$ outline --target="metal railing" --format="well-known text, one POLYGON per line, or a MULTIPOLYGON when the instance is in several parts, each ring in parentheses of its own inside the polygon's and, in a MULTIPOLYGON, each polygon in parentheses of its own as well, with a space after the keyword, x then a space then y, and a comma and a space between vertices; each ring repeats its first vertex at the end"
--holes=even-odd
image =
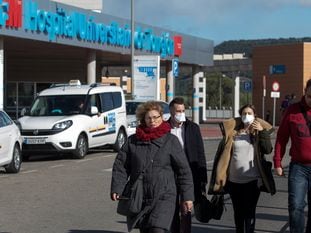
MULTIPOLYGON (((223 107, 220 109, 216 108, 218 107, 212 108, 213 107, 208 107, 206 110, 206 118, 210 119, 211 118, 218 118, 222 119, 231 118, 233 117, 233 111, 232 107, 223 107)), ((190 109, 186 109, 186 116, 190 118, 192 117, 192 112, 191 107, 190 109)))

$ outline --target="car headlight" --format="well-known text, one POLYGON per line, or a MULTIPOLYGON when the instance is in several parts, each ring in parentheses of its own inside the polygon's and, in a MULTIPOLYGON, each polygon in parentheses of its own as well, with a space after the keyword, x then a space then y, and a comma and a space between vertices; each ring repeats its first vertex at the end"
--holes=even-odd
POLYGON ((60 122, 54 125, 52 129, 55 130, 64 130, 70 127, 70 125, 71 127, 73 123, 72 120, 68 120, 66 121, 60 122))
POLYGON ((129 123, 128 126, 130 128, 136 128, 138 125, 138 121, 133 121, 129 123))

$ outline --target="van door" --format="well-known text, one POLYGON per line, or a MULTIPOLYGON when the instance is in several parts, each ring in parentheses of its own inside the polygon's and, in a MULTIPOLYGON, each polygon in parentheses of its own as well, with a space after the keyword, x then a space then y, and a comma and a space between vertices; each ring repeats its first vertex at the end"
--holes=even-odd
POLYGON ((113 93, 111 92, 100 93, 101 104, 101 108, 103 113, 103 115, 107 128, 106 134, 105 136, 105 140, 109 141, 109 144, 111 144, 115 143, 116 139, 117 131, 118 130, 117 125, 117 119, 116 110, 114 104, 113 97, 113 93))
MULTIPOLYGON (((113 112, 114 111, 104 111, 107 110, 102 107, 102 99, 100 95, 99 94, 95 94, 90 96, 89 101, 89 106, 96 106, 98 109, 99 113, 90 117, 92 117, 91 123, 91 127, 89 129, 89 136, 90 138, 89 143, 89 147, 95 147, 104 145, 114 143, 115 125, 113 122, 115 122, 115 116, 113 112)), ((109 94, 105 97, 109 100, 109 94)))

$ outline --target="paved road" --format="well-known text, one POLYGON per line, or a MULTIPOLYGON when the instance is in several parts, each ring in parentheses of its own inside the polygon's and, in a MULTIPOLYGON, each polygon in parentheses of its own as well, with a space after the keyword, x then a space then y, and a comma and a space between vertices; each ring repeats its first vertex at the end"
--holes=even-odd
MULTIPOLYGON (((17 175, 0 172, 1 195, 0 202, 0 233, 113 233, 126 232, 125 218, 116 214, 116 203, 109 200, 109 196, 111 173, 111 168, 116 154, 110 151, 95 151, 83 160, 73 160, 69 158, 53 157, 36 158, 23 163, 22 171, 17 175)), ((267 194, 262 194, 258 205, 257 216, 256 232, 288 232, 287 213, 287 179, 283 178, 276 178, 278 193, 272 197, 267 194)), ((220 221, 214 220, 207 224, 201 224, 194 219, 193 232, 225 233, 234 232, 232 208, 230 200, 226 197, 226 211, 220 221)), ((214 154, 218 144, 218 140, 206 140, 205 144, 209 175, 212 167, 214 154)), ((139 233, 135 229, 134 233, 139 233)))

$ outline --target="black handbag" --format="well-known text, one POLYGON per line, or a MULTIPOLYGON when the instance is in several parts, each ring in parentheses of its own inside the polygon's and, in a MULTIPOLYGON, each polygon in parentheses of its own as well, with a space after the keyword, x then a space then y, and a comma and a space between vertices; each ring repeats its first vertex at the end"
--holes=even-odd
POLYGON ((210 201, 207 198, 205 193, 202 193, 199 199, 194 202, 194 210, 195 216, 197 220, 203 223, 208 223, 211 218, 212 220, 213 214, 212 205, 210 201))
POLYGON ((128 181, 121 196, 120 196, 117 208, 117 213, 121 215, 128 216, 134 215, 139 213, 142 209, 143 199, 143 174, 141 173, 134 183, 130 185, 130 181, 128 181))
POLYGON ((201 198, 200 196, 199 200, 194 203, 194 208, 195 216, 197 220, 203 223, 208 223, 211 219, 220 220, 224 210, 224 195, 222 194, 216 194, 212 196, 211 200, 208 200, 205 193, 202 193, 201 198))
POLYGON ((211 200, 212 217, 212 218, 216 220, 220 220, 224 210, 224 195, 222 194, 218 195, 213 195, 212 199, 211 200))
MULTIPOLYGON (((144 175, 145 171, 152 165, 152 162, 148 162, 150 163, 145 167, 136 180, 132 184, 129 179, 123 191, 121 197, 120 195, 117 207, 117 213, 124 216, 132 216, 137 214, 141 211, 143 207, 144 195, 143 185, 144 175)), ((165 143, 155 154, 151 156, 153 158, 149 161, 152 161, 155 155, 161 153, 162 148, 164 148, 165 143)))

